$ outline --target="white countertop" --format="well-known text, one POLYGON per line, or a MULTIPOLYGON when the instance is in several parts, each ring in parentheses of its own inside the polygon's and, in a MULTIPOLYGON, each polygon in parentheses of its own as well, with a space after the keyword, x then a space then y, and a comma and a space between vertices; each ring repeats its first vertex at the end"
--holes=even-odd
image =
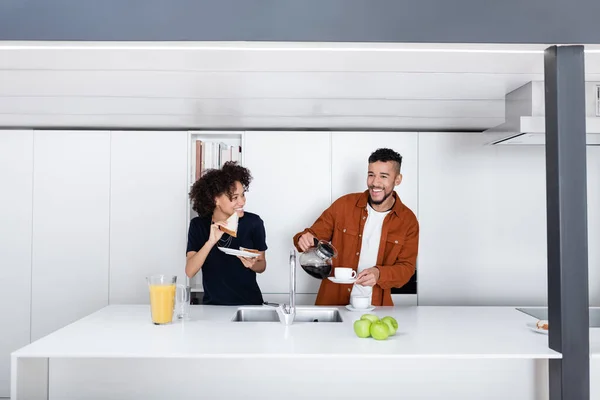
MULTIPOLYGON (((237 307, 203 306, 192 306, 189 321, 162 326, 153 325, 150 320, 150 309, 148 305, 111 305, 65 327, 13 353, 17 357, 102 358, 164 358, 263 357, 325 357, 466 358, 537 359, 560 358, 560 354, 548 348, 548 336, 533 332, 525 325, 537 320, 510 307, 379 307, 370 312, 382 317, 390 315, 397 319, 399 326, 397 334, 384 341, 357 338, 353 330, 353 322, 363 314, 350 311, 338 306, 343 319, 342 323, 298 323, 287 327, 277 322, 231 322, 237 307)), ((600 351, 600 340, 593 350, 600 351)))

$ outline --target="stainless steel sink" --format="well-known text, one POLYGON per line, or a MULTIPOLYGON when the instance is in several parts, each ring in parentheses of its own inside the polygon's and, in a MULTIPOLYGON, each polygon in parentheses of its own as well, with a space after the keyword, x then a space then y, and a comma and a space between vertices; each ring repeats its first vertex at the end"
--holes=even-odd
POLYGON ((243 308, 238 308, 232 320, 232 321, 237 322, 279 322, 279 317, 275 309, 267 308, 259 308, 241 307, 243 308))
POLYGON ((342 319, 338 309, 334 308, 306 307, 308 308, 300 307, 296 307, 296 313, 295 317, 294 322, 342 322, 342 319))
MULTIPOLYGON (((335 308, 309 307, 296 307, 294 323, 319 322, 343 322, 339 310, 335 308)), ((276 309, 268 307, 239 307, 236 311, 232 319, 233 322, 280 322, 276 309)))

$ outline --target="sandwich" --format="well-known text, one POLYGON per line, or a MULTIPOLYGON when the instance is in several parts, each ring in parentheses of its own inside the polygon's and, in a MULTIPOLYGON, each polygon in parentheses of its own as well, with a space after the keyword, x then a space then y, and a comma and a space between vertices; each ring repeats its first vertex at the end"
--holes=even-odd
POLYGON ((226 221, 226 227, 220 226, 219 225, 219 229, 233 237, 237 237, 237 233, 239 218, 237 212, 234 212, 226 221))
POLYGON ((260 251, 254 249, 250 249, 242 247, 240 247, 241 252, 242 251, 258 254, 260 254, 260 251))
POLYGON ((548 330, 548 321, 546 320, 540 320, 536 323, 536 327, 539 329, 548 330))

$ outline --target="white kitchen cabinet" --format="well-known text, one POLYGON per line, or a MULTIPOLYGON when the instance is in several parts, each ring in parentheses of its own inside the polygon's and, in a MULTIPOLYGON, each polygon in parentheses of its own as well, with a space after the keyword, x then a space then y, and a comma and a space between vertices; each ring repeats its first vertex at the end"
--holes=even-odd
POLYGON ((0 196, 0 252, 0 284, 2 288, 0 292, 0 314, 6 323, 2 324, 0 346, 0 397, 8 397, 10 392, 10 353, 30 342, 31 258, 32 207, 33 181, 33 130, 0 131, 0 182, 2 182, 2 196, 0 196))
MULTIPOLYGON (((418 133, 414 132, 333 132, 332 137, 332 200, 334 201, 345 194, 365 191, 367 187, 368 167, 368 159, 372 152, 380 148, 390 148, 402 155, 401 173, 403 177, 400 185, 396 187, 396 191, 400 197, 401 201, 418 216, 418 133)), ((416 295, 397 295, 393 303, 398 304, 417 303, 416 295)))
MULTIPOLYGON (((264 221, 267 234, 267 270, 258 276, 258 283, 263 293, 287 293, 289 288, 289 254, 292 247, 294 234, 311 225, 331 202, 331 152, 329 132, 270 132, 248 131, 245 135, 244 162, 254 177, 247 195, 246 210, 258 214, 264 221)), ((297 293, 317 293, 320 281, 309 276, 298 265, 297 276, 297 293)))
POLYGON ((185 257, 187 238, 187 198, 189 190, 187 186, 188 174, 187 167, 188 135, 187 131, 113 131, 111 135, 110 248, 110 304, 149 303, 146 276, 153 274, 172 274, 178 276, 178 282, 185 282, 185 257))
POLYGON ((417 214, 418 192, 418 133, 414 132, 333 132, 332 137, 332 197, 333 201, 345 194, 365 191, 367 187, 368 161, 370 154, 379 148, 390 148, 400 153, 403 158, 401 168, 403 180, 396 190, 404 204, 417 214))
POLYGON ((31 332, 32 340, 36 340, 58 329, 103 307, 108 304, 109 216, 110 131, 34 131, 34 138, 32 281, 32 301, 31 332))
POLYGON ((600 246, 597 245, 600 243, 600 207, 597 206, 600 204, 600 146, 587 146, 587 176, 588 232, 588 244, 589 296, 590 306, 600 306, 600 246))
POLYGON ((546 204, 544 146, 486 146, 487 137, 477 133, 419 133, 419 205, 421 230, 419 260, 419 305, 453 305, 476 306, 545 305, 547 296, 546 204))

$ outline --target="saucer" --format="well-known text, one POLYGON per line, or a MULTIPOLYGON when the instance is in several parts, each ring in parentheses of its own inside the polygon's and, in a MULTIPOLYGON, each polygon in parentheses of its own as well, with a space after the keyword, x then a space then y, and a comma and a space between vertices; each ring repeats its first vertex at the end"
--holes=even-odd
POLYGON ((356 282, 357 278, 352 278, 348 280, 341 280, 334 277, 328 277, 329 280, 335 283, 340 284, 352 284, 356 282))
POLYGON ((372 305, 366 308, 358 309, 354 308, 351 304, 345 306, 347 310, 354 312, 371 311, 376 308, 373 306, 372 305))

